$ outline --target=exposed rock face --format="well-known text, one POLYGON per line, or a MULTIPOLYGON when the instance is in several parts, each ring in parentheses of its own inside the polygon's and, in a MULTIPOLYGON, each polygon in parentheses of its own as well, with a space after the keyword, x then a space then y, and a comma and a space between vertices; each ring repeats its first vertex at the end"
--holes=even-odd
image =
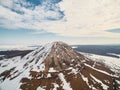
POLYGON ((51 51, 46 58, 44 62, 45 63, 46 71, 48 71, 50 67, 54 67, 53 68, 60 71, 70 67, 71 65, 80 64, 82 63, 80 62, 86 58, 82 55, 73 50, 71 47, 66 44, 62 42, 54 42, 53 47, 52 45, 51 51))
POLYGON ((119 90, 120 86, 120 79, 119 75, 118 75, 103 63, 94 61, 79 53, 75 51, 68 45, 62 42, 53 42, 55 43, 45 45, 38 48, 23 57, 16 57, 8 59, 4 59, 0 61, 0 79, 1 83, 0 84, 0 88, 3 90, 20 90, 18 89, 27 90, 119 90))

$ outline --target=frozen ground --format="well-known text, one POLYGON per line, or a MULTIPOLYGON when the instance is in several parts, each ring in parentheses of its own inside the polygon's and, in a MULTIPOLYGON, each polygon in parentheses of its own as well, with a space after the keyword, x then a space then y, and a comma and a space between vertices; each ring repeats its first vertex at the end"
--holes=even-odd
MULTIPOLYGON (((83 53, 86 57, 90 58, 92 60, 97 62, 102 62, 102 63, 105 63, 107 67, 107 66, 110 67, 112 71, 116 72, 116 74, 120 74, 120 58, 110 57, 110 56, 95 55, 97 54, 83 53)), ((120 54, 114 54, 114 55, 120 56, 120 54)), ((112 54, 113 54, 113 53, 112 54)))

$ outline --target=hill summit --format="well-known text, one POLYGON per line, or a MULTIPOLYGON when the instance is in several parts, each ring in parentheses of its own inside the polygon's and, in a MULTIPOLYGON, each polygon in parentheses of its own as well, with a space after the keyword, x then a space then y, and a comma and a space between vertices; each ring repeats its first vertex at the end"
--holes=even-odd
POLYGON ((81 59, 82 61, 85 57, 79 53, 75 51, 68 45, 62 42, 54 42, 51 48, 51 51, 50 52, 46 58, 44 62, 46 67, 47 72, 51 66, 53 68, 60 71, 68 68, 71 66, 74 66, 78 64, 81 64, 81 59))
POLYGON ((120 77, 117 75, 108 67, 102 62, 97 62, 74 50, 70 46, 65 43, 61 42, 52 42, 54 43, 47 44, 43 46, 41 46, 37 48, 23 57, 19 56, 7 59, 4 59, 0 61, 0 79, 1 83, 0 84, 0 88, 3 90, 20 90, 18 89, 27 90, 109 90, 113 90, 113 87, 115 90, 119 89, 119 85, 120 77))

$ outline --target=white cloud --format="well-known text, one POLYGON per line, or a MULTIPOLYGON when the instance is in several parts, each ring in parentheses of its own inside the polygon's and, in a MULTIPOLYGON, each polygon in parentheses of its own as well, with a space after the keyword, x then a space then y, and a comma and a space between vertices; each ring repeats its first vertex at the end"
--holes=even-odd
MULTIPOLYGON (((83 0, 85 1, 81 0, 64 0, 60 5, 61 9, 65 11, 65 16, 67 20, 61 27, 65 27, 59 29, 64 30, 62 34, 61 32, 62 35, 77 36, 95 36, 112 37, 120 37, 120 34, 115 34, 108 32, 105 31, 105 30, 113 28, 117 28, 120 27, 120 22, 114 23, 118 20, 120 20, 120 1, 118 0, 114 1, 114 0, 83 0)), ((59 28, 59 25, 58 26, 59 28)))
MULTIPOLYGON (((57 12, 58 8, 55 9, 57 9, 55 13, 55 11, 45 11, 44 6, 37 6, 34 10, 23 8, 25 7, 16 7, 20 10, 24 12, 24 14, 22 15, 15 13, 8 9, 1 6, 0 7, 0 12, 1 10, 0 17, 1 18, 2 18, 0 22, 6 27, 11 28, 22 28, 38 30, 44 29, 45 30, 48 32, 57 33, 57 34, 62 36, 79 37, 101 37, 116 38, 120 38, 120 34, 118 33, 106 32, 105 30, 111 29, 114 28, 119 28, 120 26, 120 0, 64 0, 57 5, 61 8, 60 9, 64 11, 65 16, 62 20, 58 20, 50 21, 46 19, 46 17, 59 18, 60 16, 61 15, 57 12)), ((10 7, 12 7, 12 2, 8 1, 7 3, 1 3, 5 5, 5 4, 10 7)))

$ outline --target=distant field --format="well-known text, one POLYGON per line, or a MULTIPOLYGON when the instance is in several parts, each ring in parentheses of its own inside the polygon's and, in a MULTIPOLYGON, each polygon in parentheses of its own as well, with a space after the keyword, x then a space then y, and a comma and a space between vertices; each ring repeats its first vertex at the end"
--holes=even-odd
MULTIPOLYGON (((109 53, 119 54, 120 56, 120 45, 72 45, 73 48, 74 46, 74 50, 81 52, 89 53, 101 55, 114 57, 118 58, 120 57, 109 53)), ((3 56, 1 55, 4 55, 4 58, 10 58, 16 56, 23 56, 27 54, 33 50, 9 50, 7 51, 0 51, 0 58, 1 60, 3 56)), ((39 46, 35 46, 33 47, 37 47, 39 46)))
POLYGON ((22 57, 31 52, 33 50, 21 50, 23 51, 19 50, 12 50, 10 51, 0 51, 0 60, 4 58, 11 58, 17 56, 22 56, 22 57))
POLYGON ((73 45, 74 49, 78 51, 83 52, 95 54, 108 56, 117 57, 117 58, 119 57, 115 55, 111 55, 108 53, 111 53, 120 54, 120 45, 73 45))

